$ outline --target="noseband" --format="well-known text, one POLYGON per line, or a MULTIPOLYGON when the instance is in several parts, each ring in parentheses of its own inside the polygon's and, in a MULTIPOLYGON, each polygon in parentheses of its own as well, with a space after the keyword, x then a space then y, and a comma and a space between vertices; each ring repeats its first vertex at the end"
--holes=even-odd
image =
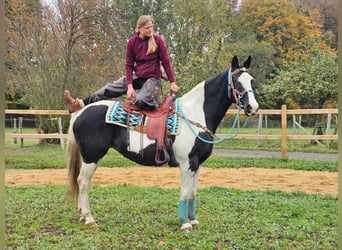
POLYGON ((248 72, 248 69, 244 68, 246 67, 236 68, 233 72, 231 72, 231 68, 229 69, 228 74, 228 96, 230 99, 232 94, 239 108, 241 108, 241 100, 248 92, 252 92, 253 94, 253 90, 251 89, 243 91, 242 92, 238 90, 235 88, 235 84, 233 79, 233 75, 237 74, 240 72, 248 72))

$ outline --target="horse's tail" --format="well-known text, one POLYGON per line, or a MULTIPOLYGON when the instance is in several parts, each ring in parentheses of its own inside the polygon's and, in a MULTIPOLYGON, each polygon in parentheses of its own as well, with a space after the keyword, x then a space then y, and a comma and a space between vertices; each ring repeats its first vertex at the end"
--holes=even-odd
POLYGON ((68 153, 67 157, 68 179, 69 196, 76 201, 77 201, 79 192, 79 188, 78 184, 77 179, 79 175, 82 161, 81 162, 81 157, 79 148, 76 142, 76 139, 73 132, 73 119, 71 119, 69 128, 68 133, 68 140, 67 149, 68 153))

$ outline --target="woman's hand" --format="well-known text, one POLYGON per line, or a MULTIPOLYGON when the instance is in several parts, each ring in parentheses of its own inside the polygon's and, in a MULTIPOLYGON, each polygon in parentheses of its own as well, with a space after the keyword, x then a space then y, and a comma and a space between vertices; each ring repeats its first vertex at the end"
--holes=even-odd
POLYGON ((170 87, 171 91, 175 93, 179 90, 179 88, 175 82, 171 82, 170 87))
POLYGON ((134 99, 135 95, 135 92, 133 87, 132 84, 128 84, 127 97, 131 99, 134 99))

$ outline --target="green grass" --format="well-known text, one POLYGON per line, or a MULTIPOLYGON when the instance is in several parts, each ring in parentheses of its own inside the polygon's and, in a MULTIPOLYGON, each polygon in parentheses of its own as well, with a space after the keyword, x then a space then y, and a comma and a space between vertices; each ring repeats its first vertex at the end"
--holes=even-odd
POLYGON ((26 143, 23 148, 16 144, 10 144, 6 143, 5 148, 5 160, 6 168, 12 168, 33 169, 56 168, 65 168, 66 164, 66 157, 67 151, 61 149, 60 145, 46 145, 34 143, 26 143))
POLYGON ((253 167, 258 168, 281 169, 291 169, 295 170, 316 171, 321 171, 338 172, 338 161, 328 161, 306 160, 280 159, 281 158, 240 158, 218 157, 210 157, 202 166, 213 168, 240 168, 253 167))
MULTIPOLYGON (((276 140, 236 139, 229 139, 213 146, 217 148, 236 149, 249 150, 272 151, 281 151, 281 140, 276 140)), ((287 152, 305 152, 328 153, 337 153, 338 149, 337 140, 329 141, 329 147, 328 145, 328 141, 322 141, 323 145, 319 145, 311 142, 310 140, 306 140, 292 141, 291 140, 287 142, 287 152)), ((268 128, 262 130, 262 135, 281 135, 281 128, 268 128)), ((241 134, 257 134, 258 132, 256 128, 247 128, 240 129, 241 134)), ((225 135, 231 130, 228 128, 220 128, 215 133, 225 135)), ((26 133, 37 133, 36 129, 32 128, 25 128, 23 132, 26 133)), ((240 132, 236 129, 229 134, 229 137, 232 137, 240 132)), ((13 129, 7 127, 5 130, 6 133, 13 133, 13 129)), ((287 129, 287 134, 290 135, 294 134, 293 129, 287 129)), ((24 145, 30 145, 33 143, 29 140, 24 140, 24 145)), ((297 135, 306 135, 303 131, 297 130, 297 135)), ((7 144, 13 143, 13 140, 7 140, 7 144)), ((308 131, 311 135, 313 129, 308 128, 308 131)), ((18 138, 18 144, 16 144, 19 148, 20 144, 19 139, 18 138)), ((330 134, 333 134, 334 130, 331 130, 330 134)))
MULTIPOLYGON (((231 140, 225 140, 224 142, 214 145, 218 148, 237 149, 253 150, 270 151, 281 151, 281 140, 267 140, 245 139, 233 139, 231 140)), ((305 152, 328 153, 337 153, 338 147, 336 140, 329 141, 329 148, 328 145, 328 141, 321 141, 322 145, 317 144, 310 141, 312 140, 288 140, 287 143, 287 152, 305 152)), ((275 128, 262 129, 262 135, 281 135, 281 129, 275 128)), ((253 128, 245 128, 240 130, 240 134, 258 134, 257 129, 253 128)), ((225 135, 228 133, 229 129, 221 129, 215 133, 225 135)), ((294 135, 293 129, 287 129, 287 135, 294 135)), ((238 133, 238 130, 233 130, 230 137, 238 133)), ((307 135, 303 132, 298 130, 297 135, 307 135)), ((312 129, 308 129, 309 134, 312 134, 312 129)), ((332 129, 330 133, 332 135, 334 131, 332 129)))
POLYGON ((232 189, 213 187, 199 190, 197 211, 201 226, 190 233, 180 232, 177 217, 179 190, 175 189, 165 189, 150 187, 119 186, 102 188, 98 187, 93 187, 90 192, 90 201, 93 215, 99 224, 98 228, 88 227, 78 222, 79 217, 74 204, 67 201, 65 187, 57 186, 48 186, 44 187, 28 187, 6 188, 6 196, 11 198, 6 200, 6 249, 191 249, 337 249, 337 197, 296 193, 288 193, 277 191, 244 191, 232 189), (162 241, 165 245, 158 245, 162 241))
MULTIPOLYGON (((60 146, 55 144, 46 145, 42 145, 35 143, 30 144, 27 145, 22 148, 20 146, 11 144, 6 144, 5 159, 6 165, 6 169, 41 169, 56 168, 60 169, 66 167, 66 150, 62 150, 60 146)), ((249 167, 272 168, 286 169, 326 171, 336 172, 338 168, 338 162, 336 161, 299 160, 275 158, 243 158, 221 157, 211 157, 202 165, 211 168, 240 168, 249 167)), ((107 155, 100 161, 99 166, 106 167, 137 167, 139 165, 125 158, 114 150, 112 148, 107 155)))
MULTIPOLYGON (((177 217, 179 197, 179 189, 164 189, 153 187, 136 187, 123 185, 105 188, 93 186, 90 190, 90 202, 94 217, 100 225, 96 228, 88 227, 78 222, 79 217, 75 205, 66 198, 66 189, 62 186, 28 187, 6 187, 6 235, 6 249, 197 249, 337 249, 337 197, 321 195, 310 195, 298 192, 290 193, 278 191, 245 191, 228 188, 211 187, 199 190, 197 211, 201 226, 190 233, 180 232, 177 217)), ((34 169, 55 168, 65 168, 66 151, 61 149, 60 145, 41 145, 36 142, 27 140, 22 148, 11 140, 6 140, 5 150, 6 168, 34 169)), ((302 170, 337 171, 338 161, 314 161, 271 158, 243 158, 211 157, 204 163, 204 167, 217 168, 235 168, 252 167, 298 169, 302 170)), ((105 167, 134 167, 139 166, 123 157, 113 149, 99 163, 105 167)), ((223 147, 235 149, 250 148, 242 143, 250 144, 255 141, 234 140, 223 143, 223 147)))

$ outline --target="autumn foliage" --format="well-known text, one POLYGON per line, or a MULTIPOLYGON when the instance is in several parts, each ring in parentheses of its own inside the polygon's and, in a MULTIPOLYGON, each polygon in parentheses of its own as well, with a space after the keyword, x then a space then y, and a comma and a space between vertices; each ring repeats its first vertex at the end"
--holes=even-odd
MULTIPOLYGON (((302 74, 292 79, 302 79, 293 86, 305 86, 305 79, 310 79, 310 87, 318 89, 324 99, 316 95, 320 104, 335 104, 338 95, 334 92, 326 93, 325 85, 336 90, 337 65, 334 64, 337 54, 336 48, 337 26, 334 4, 326 5, 337 0, 312 1, 244 0, 238 13, 224 0, 170 0, 121 0, 117 1, 101 0, 55 0, 53 6, 42 6, 40 0, 7 0, 5 21, 6 31, 6 100, 15 104, 21 102, 32 108, 66 109, 63 97, 64 89, 69 89, 78 97, 85 97, 106 83, 119 78, 124 74, 124 57, 126 41, 134 33, 136 20, 139 15, 150 14, 155 18, 155 31, 164 37, 170 52, 177 81, 181 87, 179 94, 183 94, 199 82, 227 69, 231 58, 235 55, 244 58, 251 54, 253 75, 257 76, 258 88, 257 93, 261 97, 260 106, 276 108, 283 103, 290 103, 294 107, 308 107, 307 100, 299 95, 285 97, 285 92, 276 92, 280 82, 291 84, 295 81, 282 81, 281 77, 291 74, 302 74), (276 101, 271 101, 268 92, 277 93, 276 101), (315 70, 313 62, 320 62, 320 71, 315 70), (301 71, 292 70, 299 65, 303 66, 301 71), (331 72, 329 78, 323 72, 331 72), (313 79, 308 74, 318 76, 313 79), (321 8, 319 3, 326 4, 321 8)), ((294 93, 301 93, 294 88, 294 93)))

